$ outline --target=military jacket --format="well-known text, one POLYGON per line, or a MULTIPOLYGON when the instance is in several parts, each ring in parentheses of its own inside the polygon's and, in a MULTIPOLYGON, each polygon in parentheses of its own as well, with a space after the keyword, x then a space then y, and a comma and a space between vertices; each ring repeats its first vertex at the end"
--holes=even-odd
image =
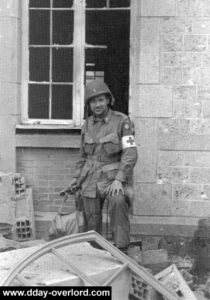
POLYGON ((124 114, 110 109, 104 119, 96 120, 93 115, 87 119, 82 128, 80 154, 80 158, 76 166, 76 175, 73 177, 77 177, 82 186, 82 195, 89 197, 96 197, 96 189, 98 188, 102 194, 105 190, 115 179, 119 180, 124 184, 132 182, 132 172, 137 160, 137 151, 134 139, 134 133, 132 125, 129 118, 124 114))

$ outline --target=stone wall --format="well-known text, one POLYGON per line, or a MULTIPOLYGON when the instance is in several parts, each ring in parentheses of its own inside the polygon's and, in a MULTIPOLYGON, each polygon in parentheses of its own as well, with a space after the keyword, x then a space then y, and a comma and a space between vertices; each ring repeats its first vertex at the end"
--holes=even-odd
POLYGON ((186 216, 190 219, 194 218, 195 224, 199 218, 210 214, 210 2, 206 0, 142 0, 136 17, 140 54, 136 52, 136 60, 138 64, 138 70, 135 82, 135 112, 136 136, 139 154, 139 161, 136 170, 136 197, 134 205, 134 216, 152 216, 147 219, 152 221, 152 217, 159 216, 163 224, 167 218, 168 223, 173 219, 172 223, 176 223, 174 217, 183 217, 183 223, 186 223, 186 216))
POLYGON ((0 103, 1 107, 0 114, 0 142, 1 146, 0 151, 0 171, 9 172, 15 172, 15 125, 17 124, 20 117, 20 109, 19 105, 20 101, 20 84, 21 64, 20 53, 21 39, 20 37, 21 27, 20 8, 19 10, 20 1, 14 0, 1 0, 0 7, 0 80, 0 103))

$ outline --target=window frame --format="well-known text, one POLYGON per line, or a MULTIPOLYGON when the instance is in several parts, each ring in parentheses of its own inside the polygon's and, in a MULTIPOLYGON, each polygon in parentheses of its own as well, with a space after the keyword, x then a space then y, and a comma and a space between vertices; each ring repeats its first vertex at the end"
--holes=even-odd
MULTIPOLYGON (((82 125, 84 113, 84 75, 85 53, 85 0, 74 1, 72 8, 74 12, 73 42, 69 47, 73 48, 73 81, 72 88, 73 86, 72 97, 72 119, 67 120, 61 119, 35 119, 29 118, 28 113, 28 107, 29 103, 28 98, 28 84, 30 83, 29 76, 29 0, 25 0, 21 2, 22 4, 22 57, 21 92, 21 124, 38 125, 69 125, 72 127, 78 127, 82 125)), ((58 8, 52 9, 51 7, 50 11, 59 10, 58 8)), ((49 8, 41 8, 41 10, 49 10, 49 8)), ((56 46, 50 45, 51 49, 56 46)))
MULTIPOLYGON (((72 119, 68 120, 56 119, 32 119, 28 117, 28 93, 29 73, 29 0, 25 0, 21 2, 22 6, 22 50, 21 57, 22 61, 21 82, 21 125, 42 126, 53 126, 70 126, 70 128, 80 128, 83 123, 84 117, 84 87, 85 65, 85 53, 86 49, 97 48, 103 48, 103 46, 97 45, 87 45, 85 39, 85 15, 86 13, 85 0, 74 0, 72 8, 74 11, 74 24, 73 41, 72 46, 74 50, 73 53, 73 77, 72 108, 72 119)), ((87 8, 87 10, 130 10, 132 15, 133 7, 137 7, 138 0, 130 0, 130 7, 122 8, 87 8)), ((131 95, 131 83, 132 79, 131 72, 134 63, 131 54, 130 57, 129 78, 129 95, 131 95)), ((131 17, 130 26, 130 41, 134 33, 133 23, 131 17)), ((133 111, 128 102, 129 114, 133 111)), ((130 43, 130 54, 132 51, 132 47, 130 43)), ((53 10, 59 10, 57 7, 53 10)), ((106 0, 108 4, 110 0, 106 0)), ((136 13, 134 15, 136 19, 136 13)))

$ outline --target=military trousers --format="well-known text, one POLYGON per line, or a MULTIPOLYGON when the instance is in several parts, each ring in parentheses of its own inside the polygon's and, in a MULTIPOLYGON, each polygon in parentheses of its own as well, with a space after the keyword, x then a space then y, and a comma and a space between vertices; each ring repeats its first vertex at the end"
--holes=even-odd
MULTIPOLYGON (((127 196, 121 193, 110 197, 106 197, 108 204, 108 211, 110 219, 110 230, 115 244, 117 248, 128 248, 130 241, 130 232, 129 209, 129 200, 127 196)), ((101 194, 97 189, 96 198, 85 197, 85 196, 82 197, 84 217, 84 231, 94 230, 100 234, 102 233, 102 211, 105 198, 101 194)))

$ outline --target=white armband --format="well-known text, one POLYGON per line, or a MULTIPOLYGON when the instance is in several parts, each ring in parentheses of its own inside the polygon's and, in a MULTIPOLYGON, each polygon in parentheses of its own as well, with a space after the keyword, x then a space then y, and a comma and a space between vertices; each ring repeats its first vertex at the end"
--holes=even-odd
POLYGON ((132 135, 126 135, 128 136, 123 136, 122 139, 122 149, 124 149, 132 147, 136 147, 136 142, 135 144, 134 136, 132 135))

